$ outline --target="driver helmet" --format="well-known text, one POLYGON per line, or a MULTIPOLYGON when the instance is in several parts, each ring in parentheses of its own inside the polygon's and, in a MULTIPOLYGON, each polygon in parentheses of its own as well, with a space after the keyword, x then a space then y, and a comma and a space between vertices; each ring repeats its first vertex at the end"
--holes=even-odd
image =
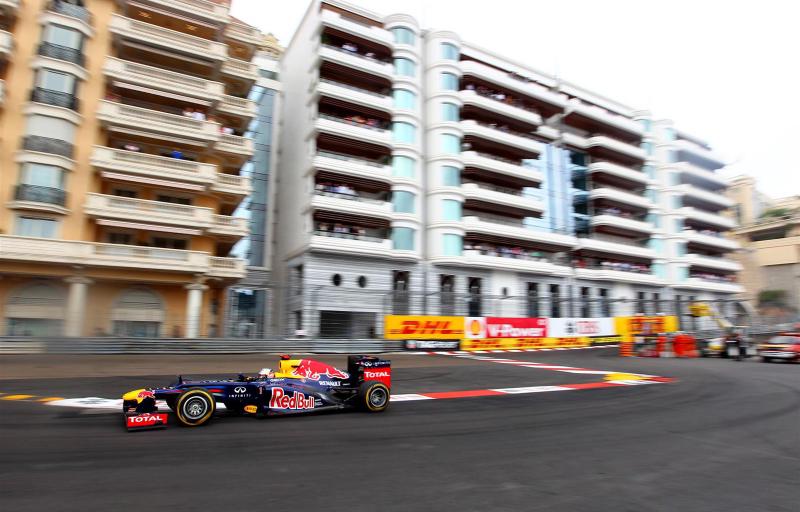
POLYGON ((273 378, 275 374, 274 375, 274 371, 270 368, 262 368, 258 373, 259 377, 264 378, 273 378))

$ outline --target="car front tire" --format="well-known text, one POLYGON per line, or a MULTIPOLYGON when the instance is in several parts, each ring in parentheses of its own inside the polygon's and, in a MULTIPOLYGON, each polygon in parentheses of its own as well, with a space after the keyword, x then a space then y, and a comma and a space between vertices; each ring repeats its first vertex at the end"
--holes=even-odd
POLYGON ((184 426, 193 427, 204 425, 210 421, 215 411, 215 402, 213 397, 206 389, 200 388, 194 388, 186 391, 179 397, 175 405, 175 410, 178 423, 184 426))

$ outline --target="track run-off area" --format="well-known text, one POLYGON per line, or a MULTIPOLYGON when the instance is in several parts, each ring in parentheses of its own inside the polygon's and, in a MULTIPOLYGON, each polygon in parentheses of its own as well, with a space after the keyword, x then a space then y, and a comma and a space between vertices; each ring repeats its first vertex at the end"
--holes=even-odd
MULTIPOLYGON (((796 511, 800 496, 800 364, 763 364, 756 360, 620 358, 611 347, 586 350, 486 353, 451 352, 386 355, 392 362, 392 403, 386 413, 333 413, 264 419, 226 416, 224 410, 208 426, 127 433, 117 404, 122 393, 138 387, 169 384, 177 374, 214 377, 276 366, 277 355, 215 356, 3 356, 0 368, 0 499, 3 510, 137 510, 143 507, 176 510, 407 510, 754 511, 796 511)), ((344 355, 314 357, 343 368, 344 355)))

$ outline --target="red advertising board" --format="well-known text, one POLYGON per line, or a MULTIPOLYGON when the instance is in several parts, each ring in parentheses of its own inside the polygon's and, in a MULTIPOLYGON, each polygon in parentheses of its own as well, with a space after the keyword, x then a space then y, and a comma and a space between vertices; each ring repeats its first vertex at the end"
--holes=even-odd
POLYGON ((485 317, 485 333, 487 338, 543 338, 548 336, 547 329, 547 318, 513 318, 491 317, 485 317))

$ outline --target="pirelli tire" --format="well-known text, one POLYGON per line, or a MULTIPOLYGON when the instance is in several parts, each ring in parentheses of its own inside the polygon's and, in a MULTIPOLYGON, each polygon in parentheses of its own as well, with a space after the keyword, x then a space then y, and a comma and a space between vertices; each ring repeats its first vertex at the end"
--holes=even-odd
POLYGON ((183 426, 192 427, 200 426, 208 423, 213 417, 215 410, 215 401, 213 396, 205 388, 191 388, 180 395, 175 404, 175 413, 178 423, 183 426))
POLYGON ((361 409, 367 412, 382 412, 388 407, 390 400, 390 390, 386 385, 380 382, 373 382, 365 382, 360 385, 358 397, 359 401, 359 405, 361 409))

